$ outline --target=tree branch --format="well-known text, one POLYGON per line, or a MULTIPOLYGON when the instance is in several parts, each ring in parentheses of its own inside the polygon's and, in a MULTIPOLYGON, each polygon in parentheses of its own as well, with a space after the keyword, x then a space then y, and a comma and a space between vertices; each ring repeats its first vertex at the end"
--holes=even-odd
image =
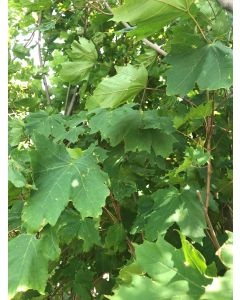
POLYGON ((70 82, 67 90, 67 93, 65 101, 64 111, 64 115, 66 115, 67 111, 68 103, 69 95, 71 86, 70 82))
MULTIPOLYGON (((44 67, 42 59, 41 50, 41 32, 39 27, 40 27, 42 19, 42 12, 40 12, 38 20, 38 38, 37 45, 38 49, 39 63, 40 67, 42 68, 44 67)), ((45 94, 46 94, 48 105, 51 101, 48 86, 46 76, 47 75, 43 74, 43 82, 45 90, 45 94)))
MULTIPOLYGON (((204 213, 209 232, 214 248, 218 251, 220 247, 219 243, 216 236, 213 226, 209 217, 208 210, 210 201, 211 191, 211 180, 212 172, 211 153, 212 149, 211 148, 211 142, 213 134, 214 113, 214 102, 213 100, 212 109, 212 115, 207 118, 206 129, 206 148, 209 155, 209 157, 207 169, 206 190, 205 202, 203 202, 201 193, 198 190, 197 193, 198 197, 203 206, 204 213)), ((207 91, 207 101, 209 101, 209 91, 207 91)))
MULTIPOLYGON (((152 42, 145 38, 141 41, 143 41, 143 43, 150 47, 160 54, 160 55, 165 56, 167 55, 167 52, 166 52, 160 48, 157 44, 152 43, 152 42)), ((113 15, 113 12, 110 6, 107 1, 108 0, 103 0, 104 3, 106 8, 107 8, 109 12, 113 15)), ((124 26, 126 28, 131 28, 131 26, 126 22, 121 22, 124 26)))
POLYGON ((74 89, 72 98, 70 103, 69 104, 69 105, 66 111, 65 110, 65 115, 67 116, 71 115, 73 107, 75 103, 77 94, 79 88, 77 85, 74 89))
POLYGON ((219 242, 218 241, 213 227, 210 219, 208 214, 208 210, 207 210, 205 205, 204 204, 201 193, 200 191, 197 191, 197 195, 199 199, 203 206, 203 209, 206 222, 207 223, 209 236, 216 251, 218 251, 220 248, 219 242))

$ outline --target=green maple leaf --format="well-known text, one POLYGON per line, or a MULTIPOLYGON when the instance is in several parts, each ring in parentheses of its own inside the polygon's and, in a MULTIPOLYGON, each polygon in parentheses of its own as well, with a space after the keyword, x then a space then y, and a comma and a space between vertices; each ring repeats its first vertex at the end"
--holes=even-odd
POLYGON ((26 132, 31 136, 35 133, 43 135, 47 137, 51 135, 53 137, 57 138, 61 136, 62 135, 66 134, 65 127, 64 128, 65 121, 62 115, 60 114, 49 115, 47 112, 43 111, 38 111, 40 112, 31 113, 25 118, 26 128, 26 132))
POLYGON ((71 199, 76 208, 81 214, 82 218, 89 217, 98 217, 102 212, 101 208, 105 205, 105 200, 109 193, 106 183, 107 177, 105 173, 101 171, 92 155, 88 154, 84 154, 76 160, 72 159, 63 145, 57 145, 42 136, 38 136, 36 143, 37 150, 31 154, 31 158, 35 183, 38 190, 33 191, 29 200, 24 207, 23 212, 23 221, 30 232, 35 232, 47 224, 55 225, 61 213, 71 199))
POLYGON ((35 235, 26 234, 22 234, 17 237, 13 239, 9 242, 9 299, 11 299, 19 292, 24 292, 30 289, 37 290, 40 294, 44 294, 45 287, 48 279, 48 264, 49 260, 56 260, 60 254, 60 250, 58 246, 58 241, 56 237, 51 230, 47 230, 40 239, 36 239, 35 235))
POLYGON ((232 50, 219 42, 216 42, 211 44, 198 48, 186 53, 182 52, 179 54, 169 54, 164 60, 171 65, 170 69, 166 71, 167 79, 167 95, 174 95, 178 94, 184 96, 195 87, 196 83, 200 90, 216 90, 222 88, 229 88, 232 84, 232 50))
POLYGON ((64 62, 62 65, 62 69, 60 73, 62 80, 71 83, 77 83, 80 81, 87 79, 93 66, 95 65, 97 58, 97 52, 94 45, 91 41, 81 37, 79 39, 79 43, 76 41, 73 42, 71 47, 73 48, 68 53, 70 57, 73 61, 71 62, 64 62))
POLYGON ((69 56, 72 60, 77 61, 83 61, 87 60, 92 62, 93 63, 95 62, 98 56, 97 53, 95 46, 92 41, 82 37, 81 38, 80 36, 79 41, 80 42, 74 41, 71 46, 71 50, 68 53, 69 56))
POLYGON ((137 67, 130 65, 122 67, 116 67, 117 73, 115 76, 104 78, 100 83, 95 90, 92 96, 87 99, 86 106, 88 110, 91 110, 99 107, 104 108, 111 108, 118 107, 120 104, 132 101, 135 97, 141 90, 145 88, 148 74, 146 68, 143 66, 137 67))
MULTIPOLYGON (((140 211, 133 229, 144 230, 147 239, 152 241, 156 239, 159 234, 165 234, 170 226, 176 222, 179 226, 183 234, 188 236, 197 241, 201 241, 205 235, 204 230, 206 226, 203 209, 194 191, 184 191, 180 194, 176 188, 172 187, 170 188, 161 189, 152 194, 151 198, 153 199, 154 203, 152 207, 146 207, 147 211, 144 212, 140 211)), ((149 202, 149 198, 144 198, 145 202, 149 202)))
POLYGON ((114 9, 113 10, 114 17, 113 18, 114 21, 118 22, 122 21, 129 22, 137 27, 135 30, 130 31, 129 35, 135 35, 140 39, 144 37, 152 34, 159 31, 159 30, 173 21, 177 18, 187 15, 188 10, 194 1, 192 0, 152 0, 146 1, 142 0, 138 1, 132 0, 126 0, 124 4, 114 9))
POLYGON ((86 252, 90 250, 94 245, 100 245, 100 238, 98 229, 99 225, 99 221, 95 219, 89 218, 82 219, 79 213, 73 210, 66 209, 60 216, 56 225, 56 230, 60 239, 61 243, 70 245, 69 244, 75 239, 83 240, 83 251, 86 252))
MULTIPOLYGON (((138 299, 146 299, 146 297, 154 300, 163 299, 172 299, 197 300, 205 291, 204 286, 212 282, 201 274, 201 273, 189 266, 186 266, 184 256, 182 250, 177 250, 163 239, 164 238, 159 237, 156 243, 146 241, 141 245, 135 245, 136 263, 138 266, 138 274, 140 273, 139 268, 149 276, 147 277, 144 275, 136 275, 135 268, 133 270, 132 280, 130 284, 122 284, 115 292, 114 296, 108 298, 112 300, 118 300, 129 299, 133 300, 138 299)), ((128 266, 128 272, 132 271, 128 266)), ((128 282, 131 277, 128 275, 128 282)))
POLYGON ((128 105, 126 105, 111 111, 102 110, 90 119, 89 125, 93 134, 100 131, 103 139, 109 140, 112 146, 116 146, 124 140, 125 151, 145 151, 149 153, 153 150, 158 155, 166 157, 171 153, 173 144, 176 140, 173 135, 169 134, 174 130, 171 123, 167 118, 158 116, 155 111, 143 112, 133 109, 128 105), (153 125, 155 129, 149 128, 153 125))
POLYGON ((100 245, 100 238, 98 229, 99 225, 97 221, 91 218, 85 218, 85 219, 81 221, 80 226, 78 233, 78 239, 82 239, 84 242, 83 247, 83 251, 87 252, 88 251, 94 246, 92 245, 100 245))

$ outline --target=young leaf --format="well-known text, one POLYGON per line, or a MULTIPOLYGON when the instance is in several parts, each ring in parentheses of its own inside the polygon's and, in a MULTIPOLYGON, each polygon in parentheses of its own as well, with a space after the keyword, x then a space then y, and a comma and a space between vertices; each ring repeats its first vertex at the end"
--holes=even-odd
POLYGON ((205 259, 201 253, 196 249, 194 247, 179 230, 179 234, 181 239, 182 247, 184 254, 187 265, 188 264, 194 268, 196 268, 201 274, 205 274, 207 267, 205 259))

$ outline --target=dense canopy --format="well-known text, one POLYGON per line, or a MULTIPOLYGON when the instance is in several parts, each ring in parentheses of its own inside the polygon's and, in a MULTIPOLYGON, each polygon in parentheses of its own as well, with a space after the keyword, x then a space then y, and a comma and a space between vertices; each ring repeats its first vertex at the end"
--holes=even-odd
POLYGON ((232 12, 223 8, 217 0, 108 0, 9 0, 9 262, 9 300, 136 300, 232 300, 232 12))

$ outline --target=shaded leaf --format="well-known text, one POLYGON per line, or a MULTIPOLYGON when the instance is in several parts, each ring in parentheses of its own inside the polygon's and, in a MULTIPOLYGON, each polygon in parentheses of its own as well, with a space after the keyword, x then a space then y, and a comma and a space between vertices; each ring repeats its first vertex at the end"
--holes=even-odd
POLYGON ((164 60, 171 65, 170 69, 166 71, 167 79, 167 95, 174 95, 178 94, 184 96, 195 87, 195 83, 197 84, 200 90, 216 90, 222 88, 229 88, 232 84, 232 50, 219 42, 215 42, 215 43, 207 45, 203 47, 192 50, 192 52, 188 53, 181 52, 181 54, 174 55, 169 54, 164 60))

